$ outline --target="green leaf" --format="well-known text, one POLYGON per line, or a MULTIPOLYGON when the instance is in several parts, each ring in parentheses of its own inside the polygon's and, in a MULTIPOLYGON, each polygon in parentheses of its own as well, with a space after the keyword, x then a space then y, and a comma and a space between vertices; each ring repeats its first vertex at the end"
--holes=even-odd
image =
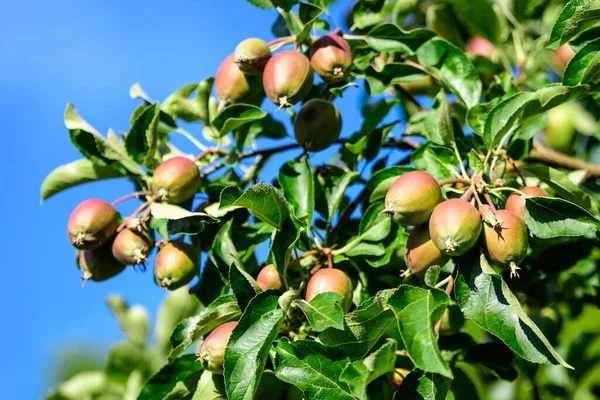
POLYGON ((452 381, 452 380, 439 374, 432 373, 419 370, 414 370, 404 378, 394 398, 396 400, 445 400, 452 381))
POLYGON ((541 197, 526 198, 525 215, 527 225, 531 232, 537 237, 545 239, 564 236, 581 236, 590 235, 600 230, 600 221, 594 217, 584 209, 568 201, 557 198, 541 197))
POLYGON ((440 143, 446 146, 452 146, 455 142, 454 126, 452 116, 450 105, 445 95, 442 92, 442 99, 439 107, 438 114, 438 121, 439 133, 441 137, 443 143, 440 143))
POLYGON ((330 167, 325 174, 317 174, 317 183, 320 190, 324 195, 326 200, 325 215, 323 215, 327 222, 330 222, 340 205, 348 187, 359 174, 353 171, 345 171, 335 167, 330 167))
POLYGON ((596 0, 570 0, 560 13, 554 24, 550 37, 548 41, 547 48, 555 50, 575 37, 589 27, 600 21, 600 3, 596 0))
POLYGON ((235 258, 233 263, 230 267, 229 274, 229 279, 231 286, 241 310, 245 310, 250 302, 256 295, 262 291, 252 276, 247 272, 245 270, 243 265, 239 259, 235 258))
POLYGON ((156 344, 161 354, 166 358, 169 354, 172 348, 170 339, 173 331, 177 324, 186 318, 195 315, 200 305, 197 298, 189 293, 189 288, 183 287, 174 291, 168 293, 166 297, 161 303, 156 316, 155 330, 154 335, 156 344))
POLYGON ((464 41, 461 33, 459 29, 459 24, 455 12, 449 4, 444 2, 445 3, 433 4, 426 9, 426 25, 441 37, 447 40, 460 48, 464 48, 464 41))
POLYGON ((267 291, 259 294, 250 302, 238 324, 234 329, 225 350, 224 375, 227 394, 230 400, 252 400, 261 378, 270 349, 281 327, 284 317, 284 312, 278 305, 278 297, 273 295, 274 291, 267 291))
POLYGON ((347 382, 351 389, 352 394, 361 400, 367 400, 367 395, 366 390, 368 385, 377 378, 385 374, 394 370, 395 363, 397 356, 396 352, 397 346, 396 340, 388 338, 383 345, 373 352, 363 360, 354 361, 345 368, 339 380, 347 382))
POLYGON ((449 302, 449 297, 444 291, 433 288, 428 290, 407 285, 400 285, 393 295, 389 298, 388 303, 396 316, 398 327, 407 351, 417 367, 428 372, 438 373, 452 379, 452 373, 447 363, 442 357, 437 345, 437 339, 433 326, 439 321, 449 302))
POLYGON ((441 267, 437 265, 434 265, 427 269, 427 270, 424 277, 424 282, 425 280, 426 285, 433 288, 437 284, 441 271, 441 267))
POLYGON ((172 349, 169 355, 169 360, 173 360, 189 348, 192 344, 217 327, 225 323, 236 319, 241 316, 241 312, 234 295, 226 295, 218 298, 214 301, 197 315, 189 317, 178 323, 172 333, 170 339, 172 349))
POLYGON ((278 341, 275 374, 281 380, 295 386, 303 392, 308 399, 349 400, 355 399, 350 392, 349 386, 339 378, 349 362, 348 358, 339 350, 327 347, 315 341, 299 340, 292 343, 286 338, 278 341))
POLYGON ((416 50, 424 43, 436 35, 433 31, 426 29, 416 29, 409 31, 405 31, 396 25, 389 23, 384 23, 372 29, 367 35, 364 40, 372 49, 382 52, 400 52, 409 55, 414 55, 416 50))
POLYGON ((299 44, 305 42, 309 36, 313 26, 317 21, 319 17, 323 12, 322 8, 314 4, 307 3, 301 2, 298 13, 302 22, 304 25, 300 33, 296 35, 295 43, 299 44))
POLYGON ((468 158, 469 166, 472 169, 476 171, 483 171, 484 167, 483 162, 480 157, 474 149, 471 149, 468 154, 468 158))
POLYGON ((293 304, 297 305, 303 312, 307 318, 313 330, 321 332, 328 328, 343 330, 344 312, 340 305, 344 297, 338 293, 332 292, 327 292, 319 294, 312 299, 310 303, 300 299, 295 300, 293 304))
MULTIPOLYGON (((189 99, 189 96, 199 89, 199 87, 207 82, 205 81, 200 84, 194 83, 187 84, 177 90, 164 100, 161 105, 162 110, 172 117, 174 119, 182 119, 187 122, 194 122, 199 121, 206 122, 205 118, 207 114, 202 115, 199 111, 199 102, 189 99)), ((205 98, 206 103, 204 107, 206 107, 209 98, 205 98)), ((213 78, 208 78, 208 80, 213 78)))
POLYGON ((58 167, 51 172, 45 179, 41 187, 41 200, 42 202, 54 195, 69 188, 90 182, 120 177, 124 176, 120 172, 110 167, 94 165, 89 159, 81 159, 58 167))
POLYGON ((250 187, 240 194, 239 189, 234 187, 224 189, 221 195, 221 199, 219 209, 225 209, 231 207, 240 207, 247 208, 250 213, 264 222, 280 230, 281 230, 284 222, 289 216, 290 205, 279 190, 264 182, 261 182, 250 187))
POLYGON ((365 79, 369 86, 369 91, 372 96, 380 96, 388 87, 403 83, 412 82, 422 79, 428 75, 422 70, 411 65, 403 63, 390 63, 385 65, 381 71, 377 71, 372 67, 367 68, 365 72, 365 79))
POLYGON ((169 233, 173 235, 178 234, 196 235, 201 231, 205 223, 214 223, 218 221, 208 214, 201 212, 191 212, 179 206, 165 203, 153 203, 150 208, 151 214, 154 218, 161 220, 168 220, 167 225, 169 233))
POLYGON ((500 275, 496 274, 488 263, 484 255, 475 250, 468 253, 459 260, 459 271, 455 281, 454 291, 458 303, 466 318, 471 320, 481 328, 496 336, 506 344, 515 353, 526 360, 535 363, 560 365, 571 368, 556 351, 522 308, 518 300, 508 287, 500 275))
POLYGON ((465 361, 471 364, 478 364, 483 365, 495 372, 501 379, 513 381, 518 378, 518 372, 515 367, 514 362, 515 356, 509 348, 501 342, 492 342, 479 344, 469 349, 465 357, 465 361))
POLYGON ((417 53, 419 63, 425 67, 426 71, 450 91, 458 96, 459 99, 468 107, 472 107, 479 103, 482 87, 479 75, 465 54, 458 48, 442 38, 435 37, 418 48, 417 53))
POLYGON ((246 0, 248 1, 255 6, 262 9, 272 9, 276 7, 274 3, 270 0, 246 0))
POLYGON ((390 218, 381 213, 384 208, 384 204, 380 202, 371 205, 365 212, 360 224, 358 235, 349 239, 347 243, 343 248, 335 250, 335 254, 345 254, 350 257, 354 257, 359 255, 378 256, 385 254, 385 249, 380 242, 389 236, 391 231, 392 223, 390 218), (367 242, 376 242, 374 243, 365 243, 367 242))
POLYGON ((394 166, 382 169, 372 174, 366 184, 367 190, 371 191, 370 202, 374 202, 385 197, 386 193, 398 177, 407 172, 414 171, 416 168, 400 166, 394 166))
POLYGON ((411 160, 417 168, 424 170, 433 176, 438 181, 452 178, 456 176, 456 172, 459 166, 457 159, 453 150, 447 147, 435 145, 429 142, 428 142, 414 151, 411 157, 411 160))
POLYGON ((278 180, 286 198, 293 207, 295 218, 305 221, 305 226, 310 226, 312 222, 314 209, 314 193, 315 191, 313 175, 308 161, 308 157, 304 156, 299 159, 290 161, 284 164, 279 171, 278 180))
POLYGON ((468 28, 471 34, 482 36, 494 43, 498 43, 500 33, 500 27, 496 13, 493 8, 491 0, 479 0, 474 2, 467 0, 451 0, 450 2, 461 20, 468 28))
POLYGON ((342 350, 353 360, 361 358, 365 356, 394 322, 395 320, 393 312, 387 305, 387 299, 393 291, 385 290, 377 293, 375 297, 364 302, 354 311, 345 315, 344 322, 344 331, 331 328, 324 331, 318 337, 319 341, 325 345, 338 348, 342 350))
POLYGON ((124 174, 127 172, 137 175, 144 175, 143 170, 127 155, 118 147, 110 143, 99 133, 85 121, 78 114, 71 103, 68 103, 65 110, 64 117, 65 124, 69 131, 71 141, 76 148, 88 159, 96 166, 105 167, 112 167, 124 174))
POLYGON ((196 361, 197 357, 191 354, 180 357, 171 363, 165 366, 153 376, 146 383, 138 397, 138 400, 161 400, 167 398, 184 398, 191 395, 197 387, 197 383, 202 373, 202 368, 200 363, 196 361))
POLYGON ((223 109, 215 118, 212 122, 211 125, 219 131, 219 137, 223 137, 228 133, 248 123, 259 120, 267 116, 269 113, 262 111, 259 107, 249 104, 233 104, 223 109))
POLYGON ((485 122, 489 113, 502 99, 500 98, 496 98, 487 103, 478 104, 468 110, 466 117, 466 121, 469 126, 473 129, 474 133, 482 137, 483 137, 485 128, 485 122))
POLYGON ((483 138, 487 147, 491 148, 499 144, 503 136, 510 131, 514 124, 518 122, 520 123, 530 117, 546 111, 559 105, 590 93, 594 92, 594 88, 587 85, 583 85, 572 87, 568 87, 557 85, 552 85, 539 90, 535 92, 521 92, 497 104, 489 113, 486 120, 483 138))
POLYGON ((202 373, 192 400, 227 400, 223 376, 206 371, 202 373))
POLYGON ((562 83, 566 86, 575 86, 580 84, 593 83, 600 78, 600 39, 596 39, 596 40, 586 43, 569 61, 563 73, 563 78, 562 83))
POLYGON ((212 90, 215 78, 209 77, 198 84, 197 93, 195 100, 197 112, 200 118, 205 124, 205 125, 209 123, 210 119, 210 94, 212 90))
POLYGON ((133 123, 129 132, 125 138, 125 144, 128 154, 138 163, 147 166, 152 166, 157 144, 157 133, 160 110, 158 103, 154 103, 143 110, 137 117, 133 123))
POLYGON ((281 276, 287 276, 287 269, 289 265, 291 254, 296 244, 300 237, 303 230, 298 228, 291 218, 285 220, 282 230, 275 230, 272 235, 272 240, 270 250, 270 259, 281 276))

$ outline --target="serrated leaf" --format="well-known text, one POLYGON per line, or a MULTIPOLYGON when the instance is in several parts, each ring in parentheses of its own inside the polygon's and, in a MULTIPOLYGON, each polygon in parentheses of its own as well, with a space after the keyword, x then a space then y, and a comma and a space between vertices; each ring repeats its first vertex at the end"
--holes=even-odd
POLYGON ((197 112, 200 118, 206 125, 210 120, 210 94, 212 90, 215 78, 209 77, 198 84, 197 93, 195 100, 197 112))
POLYGON ((192 400, 227 400, 224 382, 222 375, 213 374, 207 371, 204 371, 200 378, 192 400))
POLYGON ((275 227, 277 229, 281 230, 284 222, 289 216, 290 205, 279 190, 263 181, 248 188, 241 194, 237 188, 227 188, 222 193, 219 209, 224 209, 230 207, 240 207, 247 208, 250 213, 264 222, 275 227))
POLYGON ((414 370, 404 378, 394 398, 396 400, 445 400, 452 381, 452 380, 439 374, 432 373, 419 370, 414 370))
POLYGON ((479 75, 463 51, 440 37, 435 37, 428 41, 417 49, 417 54, 419 61, 432 76, 451 92, 457 95, 460 100, 468 107, 472 107, 478 104, 481 94, 482 86, 479 75))
POLYGON ((493 8, 491 0, 479 0, 474 2, 467 0, 451 0, 450 2, 455 10, 460 19, 468 28, 470 33, 482 36, 489 40, 493 43, 497 43, 500 33, 500 28, 498 18, 493 8))
POLYGON ((385 65, 381 71, 377 71, 372 67, 367 68, 365 71, 365 79, 369 86, 369 91, 372 96, 380 96, 388 87, 403 83, 412 82, 422 79, 427 76, 427 73, 420 69, 408 64, 402 63, 390 63, 385 65))
POLYGON ((225 350, 224 375, 227 395, 230 400, 252 400, 261 378, 270 349, 281 327, 284 317, 284 312, 278 305, 278 298, 273 290, 260 293, 251 301, 232 333, 225 350))
POLYGON ((396 25, 389 23, 384 23, 373 28, 367 35, 364 40, 372 49, 382 52, 400 52, 409 55, 414 55, 416 50, 425 42, 436 35, 433 31, 426 29, 416 29, 409 31, 405 31, 396 25))
POLYGON ((529 229, 535 236, 544 239, 566 236, 580 236, 591 235, 600 230, 600 221, 594 217, 584 209, 572 203, 562 199, 545 197, 531 197, 526 199, 525 212, 525 218, 529 229))
POLYGON ((438 121, 439 133, 443 143, 440 143, 446 146, 452 146, 455 142, 454 126, 452 116, 450 105, 445 95, 442 93, 442 99, 439 107, 438 114, 438 121))
POLYGON ((250 302, 261 290, 256 282, 249 273, 245 271, 243 264, 237 258, 230 267, 229 274, 229 280, 237 301, 241 310, 245 310, 247 306, 250 302))
POLYGON ((318 337, 319 341, 327 346, 335 347, 342 350, 353 360, 361 358, 365 356, 387 330, 395 321, 394 315, 392 311, 387 305, 387 298, 391 295, 392 291, 386 290, 380 292, 373 298, 362 303, 356 310, 345 315, 344 322, 344 331, 330 328, 321 333, 318 337))
POLYGON ((241 311, 233 294, 219 297, 215 300, 197 315, 186 318, 177 324, 170 337, 172 349, 169 355, 169 360, 173 360, 189 348, 192 344, 217 327, 225 323, 236 319, 241 316, 241 311))
POLYGON ((249 104, 233 104, 223 109, 214 119, 211 124, 219 133, 219 137, 223 137, 228 133, 248 123, 259 120, 267 116, 269 113, 262 111, 259 107, 249 104))
POLYGON ((274 3, 270 0, 246 0, 255 6, 262 9, 272 9, 276 7, 274 3))
POLYGON ((321 332, 328 328, 343 330, 344 312, 340 305, 344 297, 338 293, 332 292, 326 292, 319 294, 312 299, 310 303, 299 299, 294 301, 294 304, 300 308, 307 318, 313 330, 321 332))
POLYGON ((301 31, 297 34, 295 39, 295 43, 303 43, 309 36, 312 28, 314 24, 318 21, 319 17, 323 12, 322 8, 314 4, 307 3, 301 2, 299 7, 298 14, 301 20, 304 25, 301 31))
POLYGON ((297 387, 310 399, 347 400, 354 400, 347 383, 339 380, 343 371, 349 363, 348 358, 339 350, 326 347, 316 341, 300 340, 290 343, 287 338, 282 338, 277 347, 276 365, 275 372, 277 377, 281 380, 297 387))
POLYGON ((424 280, 427 286, 431 287, 435 287, 438 281, 439 276, 441 272, 441 267, 437 265, 434 265, 427 269, 427 270, 424 277, 424 280))
POLYGON ((87 159, 81 159, 58 167, 51 172, 45 179, 41 186, 40 193, 42 202, 54 195, 69 188, 90 182, 121 177, 124 175, 114 168, 103 166, 98 166, 87 159))
POLYGON ((297 227, 291 218, 285 221, 282 229, 280 231, 275 230, 272 235, 272 240, 270 250, 271 261, 281 276, 286 276, 291 254, 303 231, 297 227))
POLYGON ((167 228, 170 234, 183 234, 194 235, 199 233, 205 223, 214 223, 218 220, 208 214, 201 212, 191 212, 179 206, 165 203, 153 203, 150 208, 151 214, 154 218, 161 220, 167 220, 167 228))
POLYGON ((312 222, 314 209, 314 178, 308 161, 308 157, 304 156, 299 159, 290 161, 284 164, 279 171, 278 180, 286 198, 293 207, 295 218, 305 221, 305 225, 310 226, 312 222))
POLYGON ((412 154, 411 159, 415 166, 429 173, 438 181, 452 178, 456 176, 456 172, 459 166, 457 159, 453 150, 447 147, 435 145, 429 142, 416 149, 412 154))
POLYGON ((561 11, 554 24, 550 37, 548 41, 547 48, 555 50, 582 32, 587 28, 597 23, 600 19, 600 2, 596 0, 570 0, 561 11))
POLYGON ((193 354, 189 354, 176 359, 171 363, 165 366, 146 382, 137 400, 161 400, 167 398, 184 398, 191 395, 197 387, 197 383, 202 373, 202 367, 200 363, 196 361, 197 357, 193 354))
POLYGON ((469 167, 475 171, 483 171, 484 167, 483 162, 480 157, 474 149, 471 149, 468 154, 468 159, 469 167))
POLYGON ((437 338, 433 328, 438 321, 449 304, 449 297, 444 291, 433 288, 428 290, 407 285, 400 285, 393 295, 389 298, 388 303, 396 316, 398 327, 407 351, 417 367, 428 372, 438 373, 452 379, 452 373, 449 366, 442 357, 437 345, 437 338))
POLYGON ((587 43, 570 59, 563 73, 562 84, 568 86, 575 86, 580 84, 593 83, 600 78, 600 39, 598 39, 587 43))
POLYGON ((346 171, 332 167, 326 174, 321 174, 317 175, 317 183, 326 200, 326 215, 323 215, 328 223, 330 222, 339 207, 348 187, 358 175, 358 173, 353 171, 346 171))
POLYGON ((143 110, 137 117, 133 123, 129 132, 125 138, 125 146, 129 155, 138 163, 147 166, 152 166, 157 144, 157 134, 160 110, 158 103, 154 103, 143 110))
POLYGON ((471 251, 459 260, 459 271, 455 281, 454 291, 458 303, 465 317, 471 320, 481 328, 496 336, 506 344, 515 353, 526 360, 535 363, 560 365, 571 368, 554 349, 540 330, 523 310, 518 300, 508 287, 500 275, 496 274, 488 263, 485 256, 477 251, 471 251))

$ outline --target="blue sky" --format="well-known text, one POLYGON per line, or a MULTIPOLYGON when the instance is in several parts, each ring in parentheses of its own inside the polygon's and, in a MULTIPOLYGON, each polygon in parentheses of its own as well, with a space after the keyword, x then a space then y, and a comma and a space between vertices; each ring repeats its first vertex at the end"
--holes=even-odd
MULTIPOLYGON (((131 184, 121 180, 90 184, 64 192, 40 205, 39 188, 45 176, 55 167, 81 157, 70 143, 62 118, 66 103, 71 100, 81 115, 98 130, 105 133, 109 127, 126 132, 130 115, 139 102, 129 99, 128 88, 138 81, 151 97, 162 100, 185 83, 196 82, 214 74, 222 59, 233 50, 238 42, 248 37, 272 38, 270 27, 277 13, 256 9, 243 0, 219 2, 179 0, 176 8, 159 1, 123 1, 105 0, 45 2, 25 1, 3 3, 0 18, 0 109, 4 141, 2 179, 6 192, 0 199, 4 213, 2 235, 4 287, 1 293, 4 313, 0 338, 4 346, 0 374, 5 382, 2 397, 8 399, 38 398, 45 393, 47 365, 53 351, 70 343, 88 343, 103 352, 122 336, 103 302, 107 294, 120 293, 128 302, 144 304, 153 314, 166 293, 153 284, 151 270, 144 274, 136 273, 130 268, 113 280, 100 284, 91 283, 82 289, 73 259, 74 252, 67 239, 66 223, 71 210, 85 198, 98 197, 111 201, 132 191, 131 184)), ((360 91, 352 88, 350 93, 337 103, 344 118, 344 136, 360 128, 358 108, 360 91)), ((125 213, 137 205, 134 201, 119 209, 125 213)), ((188 129, 199 138, 202 127, 194 126, 188 129)))

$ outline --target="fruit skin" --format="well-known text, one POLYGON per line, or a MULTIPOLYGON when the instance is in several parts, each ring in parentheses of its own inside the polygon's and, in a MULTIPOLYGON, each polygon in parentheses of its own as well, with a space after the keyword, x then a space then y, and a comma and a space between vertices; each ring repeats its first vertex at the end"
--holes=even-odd
POLYGON ((88 199, 79 204, 71 213, 68 223, 68 234, 70 242, 77 248, 83 250, 91 250, 96 249, 103 245, 115 232, 119 224, 117 212, 109 203, 99 199, 88 199))
POLYGON ((259 93, 261 89, 261 80, 259 76, 254 76, 248 75, 241 71, 235 61, 235 55, 233 52, 222 62, 215 76, 215 91, 220 103, 219 110, 229 105, 247 101, 251 99, 259 93))
POLYGON ((421 171, 411 171, 400 176, 393 184, 388 191, 385 198, 385 208, 383 212, 389 215, 393 221, 399 224, 416 226, 425 223, 429 218, 433 210, 442 200, 442 193, 438 183, 432 176, 425 172, 421 171))
POLYGON ((335 292, 345 296, 340 305, 346 313, 352 304, 352 283, 348 276, 341 270, 332 268, 322 268, 313 275, 309 281, 306 288, 305 300, 309 302, 316 296, 321 293, 328 292, 335 292))
POLYGON ((254 397, 255 400, 269 399, 281 399, 284 391, 284 383, 276 377, 273 371, 269 370, 264 370, 260 381, 255 394, 254 397))
POLYGON ((198 260, 198 255, 194 247, 186 243, 177 241, 164 244, 159 251, 155 260, 155 279, 158 284, 168 290, 174 290, 189 283, 199 271, 198 260))
POLYGON ((555 63, 559 69, 563 70, 567 64, 574 55, 575 53, 571 47, 566 43, 561 46, 556 50, 554 50, 552 54, 555 63))
POLYGON ((548 124, 544 131, 543 136, 545 144, 552 149, 561 152, 567 152, 571 149, 576 132, 574 122, 576 115, 576 108, 569 104, 564 104, 548 110, 548 124))
POLYGON ((463 325, 465 320, 464 316, 462 312, 457 304, 450 304, 443 314, 441 318, 441 322, 439 334, 445 336, 449 336, 457 333, 463 325))
POLYGON ((495 215, 498 222, 497 228, 484 224, 483 233, 484 244, 491 261, 501 267, 511 269, 511 277, 517 276, 518 264, 520 264, 526 256, 528 248, 528 233, 525 221, 514 212, 509 210, 496 210, 495 215))
POLYGON ((494 54, 495 50, 494 49, 494 45, 488 40, 480 36, 473 36, 469 41, 466 46, 466 50, 468 53, 480 55, 488 58, 492 58, 494 54))
POLYGON ((200 362, 205 370, 217 374, 222 375, 223 373, 224 355, 225 349, 233 330, 237 324, 236 320, 221 325, 213 330, 204 340, 201 345, 198 354, 200 362))
POLYGON ((304 99, 309 93, 313 83, 314 73, 308 58, 302 54, 292 51, 282 51, 273 56, 266 64, 263 74, 263 84, 266 95, 272 102, 282 108, 289 107, 304 99))
MULTIPOLYGON (((525 218, 524 210, 525 206, 525 198, 517 193, 515 193, 509 196, 505 204, 505 209, 512 211, 522 218, 525 218)), ((549 194, 545 190, 535 186, 528 186, 521 189, 521 192, 528 196, 534 196, 549 197, 549 194)))
POLYGON ((121 264, 113 255, 112 250, 112 241, 109 241, 101 247, 93 250, 84 250, 80 252, 79 261, 79 268, 83 273, 82 280, 84 281, 91 280, 97 282, 104 281, 117 275, 125 269, 125 265, 121 264))
POLYGON ((257 277, 256 281, 259 287, 264 291, 269 289, 273 289, 280 290, 283 286, 280 275, 273 264, 269 264, 261 269, 257 277))
POLYGON ((272 55, 267 43, 260 39, 256 38, 249 38, 239 43, 235 50, 234 55, 235 62, 241 71, 250 75, 261 75, 266 64, 272 55))
POLYGON ((404 256, 405 262, 409 270, 414 274, 421 275, 425 273, 430 266, 435 265, 442 266, 447 263, 449 257, 441 253, 439 249, 433 244, 430 237, 428 224, 424 224, 415 227, 410 233, 407 241, 405 254, 404 256))
POLYGON ((326 34, 320 38, 312 45, 310 53, 311 65, 315 72, 327 83, 334 83, 344 80, 347 71, 352 64, 352 53, 349 44, 340 36, 336 34, 326 34))
POLYGON ((127 228, 120 231, 116 236, 112 246, 112 251, 115 258, 123 265, 134 265, 143 264, 146 260, 153 248, 153 243, 149 237, 147 232, 140 232, 127 228))
POLYGON ((391 380, 392 385, 397 389, 398 388, 399 388, 404 379, 411 371, 407 369, 401 368, 395 368, 395 371, 391 380))
POLYGON ((161 163, 155 170, 152 180, 152 192, 160 198, 160 200, 173 204, 179 204, 193 197, 197 190, 200 179, 200 175, 197 165, 191 160, 181 156, 176 156, 161 163))
POLYGON ((340 114, 337 108, 329 102, 321 99, 312 99, 305 103, 298 113, 294 121, 294 133, 297 141, 305 150, 315 152, 323 150, 327 148, 338 140, 341 130, 342 123, 340 114))
POLYGON ((429 229, 432 241, 439 250, 444 254, 451 256, 458 256, 465 253, 476 244, 482 229, 482 224, 481 217, 477 209, 468 202, 461 199, 450 199, 441 203, 434 209, 429 222, 429 229))

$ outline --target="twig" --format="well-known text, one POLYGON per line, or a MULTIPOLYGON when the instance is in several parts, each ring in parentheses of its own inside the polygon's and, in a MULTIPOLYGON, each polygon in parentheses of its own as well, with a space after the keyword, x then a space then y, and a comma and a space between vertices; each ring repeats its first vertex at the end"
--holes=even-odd
POLYGON ((134 192, 124 196, 112 202, 111 205, 114 206, 122 202, 135 197, 146 196, 152 195, 152 192, 148 191, 137 191, 139 192, 134 192))
POLYGON ((445 180, 443 180, 439 182, 439 186, 442 186, 455 183, 461 183, 470 185, 473 182, 469 179, 465 179, 460 177, 455 177, 457 178, 452 178, 445 180))
POLYGON ((533 147, 527 159, 529 161, 539 161, 551 166, 561 167, 572 170, 586 170, 588 173, 588 177, 595 178, 595 179, 600 178, 600 165, 598 165, 575 159, 556 151, 547 148, 543 146, 538 142, 534 141, 533 147))
MULTIPOLYGON (((453 289, 455 278, 456 275, 458 270, 456 266, 449 278, 448 283, 445 290, 446 294, 450 297, 453 289)), ((440 328, 442 323, 443 315, 442 316, 434 328, 436 336, 440 336, 439 335, 440 328)))
POLYGON ((184 136, 193 144, 199 149, 203 151, 207 150, 206 146, 202 145, 199 141, 188 132, 182 128, 178 128, 175 132, 179 133, 184 136))

